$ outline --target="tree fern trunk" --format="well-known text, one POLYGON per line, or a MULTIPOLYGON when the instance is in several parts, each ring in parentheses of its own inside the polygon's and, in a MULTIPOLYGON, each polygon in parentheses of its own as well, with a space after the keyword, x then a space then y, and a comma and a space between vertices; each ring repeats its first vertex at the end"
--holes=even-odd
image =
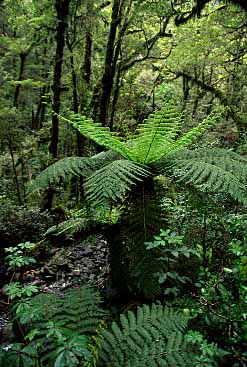
POLYGON ((156 271, 156 261, 151 253, 147 253, 145 245, 145 241, 151 241, 154 235, 159 233, 162 224, 162 220, 159 208, 159 191, 156 187, 152 178, 148 178, 133 188, 126 202, 126 207, 122 217, 120 223, 111 229, 108 234, 108 239, 110 246, 112 285, 120 296, 128 298, 130 294, 135 295, 148 297, 158 293, 159 285, 153 283, 154 278, 153 276, 156 271), (146 272, 144 277, 141 271, 139 275, 139 266, 146 266, 146 272))

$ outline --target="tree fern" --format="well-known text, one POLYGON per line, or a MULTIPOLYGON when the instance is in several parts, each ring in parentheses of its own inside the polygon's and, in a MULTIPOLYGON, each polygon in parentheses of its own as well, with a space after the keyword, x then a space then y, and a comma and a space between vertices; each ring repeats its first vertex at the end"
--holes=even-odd
POLYGON ((173 143, 181 129, 181 115, 173 107, 167 106, 163 110, 150 115, 137 129, 137 134, 130 142, 136 160, 141 163, 147 164, 158 159, 163 156, 166 150, 172 147, 173 143))
MULTIPOLYGON (((80 174, 84 176, 85 194, 94 205, 123 201, 126 203, 122 212, 122 217, 119 222, 120 230, 116 236, 112 236, 112 230, 108 237, 111 250, 112 272, 119 272, 115 279, 121 278, 130 280, 137 279, 136 284, 127 284, 128 288, 135 291, 139 288, 145 289, 138 272, 138 266, 145 266, 152 270, 153 258, 149 263, 145 259, 146 252, 143 243, 159 231, 159 214, 158 201, 153 182, 155 176, 162 174, 168 176, 178 182, 189 185, 194 185, 198 190, 228 193, 234 198, 245 204, 247 200, 244 185, 246 181, 246 164, 245 159, 232 152, 220 150, 189 150, 184 148, 189 146, 204 133, 207 129, 212 127, 222 115, 221 111, 213 113, 192 129, 181 135, 182 119, 180 114, 171 105, 166 105, 162 111, 154 113, 138 127, 136 136, 125 142, 113 134, 106 128, 96 124, 91 120, 79 115, 72 116, 72 120, 66 120, 73 124, 84 136, 111 150, 89 158, 66 159, 56 163, 39 176, 33 186, 41 189, 44 185, 68 174, 80 174), (128 272, 130 276, 122 276, 128 272), (123 258, 119 258, 119 252, 123 258), (117 243, 113 244, 115 238, 117 243)), ((147 272, 144 280, 154 289, 152 281, 152 272, 147 272)), ((118 287, 118 281, 114 285, 118 287)))
POLYGON ((70 157, 59 161, 49 167, 39 175, 30 188, 31 191, 43 188, 54 182, 70 174, 81 175, 88 178, 85 183, 85 190, 91 200, 98 204, 108 200, 117 200, 125 198, 124 194, 130 190, 133 184, 139 180, 143 180, 148 176, 154 176, 156 172, 150 172, 147 166, 155 162, 163 157, 192 143, 194 139, 199 137, 203 132, 217 120, 217 116, 211 115, 202 122, 196 127, 192 129, 181 137, 178 137, 181 127, 181 116, 172 106, 168 105, 162 111, 154 113, 138 127, 136 136, 132 139, 126 142, 115 136, 106 128, 98 124, 94 124, 92 120, 79 115, 72 115, 72 120, 64 119, 71 123, 85 136, 93 140, 97 143, 112 150, 108 152, 101 153, 90 158, 70 157))
POLYGON ((190 185, 194 185, 199 190, 211 192, 223 192, 228 193, 234 198, 245 204, 247 203, 246 198, 246 190, 244 184, 247 177, 247 159, 231 151, 217 148, 219 149, 211 149, 181 150, 168 155, 160 161, 156 162, 155 167, 160 172, 170 173, 177 181, 190 185))
POLYGON ((97 203, 101 203, 110 199, 116 201, 119 199, 123 199, 126 192, 130 190, 132 185, 139 181, 141 181, 150 174, 146 167, 142 166, 130 161, 121 159, 110 163, 97 171, 89 177, 85 184, 85 191, 89 199, 93 202, 97 203))
POLYGON ((30 184, 28 189, 30 193, 41 190, 47 187, 51 184, 59 182, 60 179, 64 179, 71 175, 79 175, 85 177, 89 176, 96 170, 112 161, 116 159, 117 155, 111 151, 106 152, 102 152, 98 154, 91 157, 68 157, 60 160, 53 164, 48 167, 38 175, 36 179, 30 184))
POLYGON ((182 333, 186 327, 187 323, 187 318, 180 313, 166 308, 160 305, 152 304, 151 308, 146 305, 138 308, 136 316, 132 311, 120 316, 120 326, 115 322, 112 323, 111 330, 104 332, 103 337, 102 348, 99 355, 99 366, 126 367, 152 367, 154 366, 181 367, 191 366, 192 362, 190 355, 190 349, 184 339, 182 333))
POLYGON ((108 127, 102 127, 102 124, 96 123, 91 119, 86 118, 86 117, 79 114, 71 115, 71 120, 66 119, 62 118, 68 122, 73 124, 74 127, 84 136, 92 140, 98 144, 98 145, 103 146, 108 149, 112 150, 119 154, 124 158, 132 160, 133 156, 131 150, 126 143, 116 136, 110 131, 108 127))

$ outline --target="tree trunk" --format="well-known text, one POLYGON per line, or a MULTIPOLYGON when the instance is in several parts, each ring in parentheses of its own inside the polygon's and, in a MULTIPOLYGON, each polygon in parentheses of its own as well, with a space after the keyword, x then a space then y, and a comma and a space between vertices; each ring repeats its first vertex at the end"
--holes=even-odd
MULTIPOLYGON (((93 42, 92 37, 92 26, 90 20, 86 31, 85 44, 85 48, 84 59, 82 67, 83 90, 82 92, 80 104, 80 109, 82 112, 87 114, 89 112, 88 109, 89 104, 88 101, 88 92, 90 88, 91 76, 91 68, 92 46, 93 42)), ((78 131, 77 134, 77 139, 78 153, 80 156, 83 155, 83 151, 82 147, 85 142, 85 138, 82 137, 78 131)), ((92 6, 93 8, 92 0, 88 0, 87 3, 87 18, 90 18, 92 15, 92 6)))
POLYGON ((117 29, 121 19, 120 13, 122 5, 120 0, 114 0, 112 8, 112 13, 111 22, 106 52, 104 72, 103 74, 102 81, 101 89, 102 91, 100 101, 99 116, 99 120, 103 126, 107 126, 107 116, 111 93, 112 91, 116 65, 115 66, 113 62, 114 58, 114 46, 116 38, 117 33, 117 29))
MULTIPOLYGON (((56 49, 54 69, 52 91, 53 89, 52 118, 52 124, 51 141, 49 147, 49 151, 55 160, 58 156, 58 146, 59 122, 58 115, 60 111, 61 97, 61 86, 62 68, 64 52, 66 30, 67 28, 67 19, 69 12, 69 4, 70 0, 56 0, 55 6, 56 6, 57 17, 56 40, 56 49)), ((46 196, 44 199, 44 204, 43 208, 51 212, 54 195, 54 189, 51 187, 49 187, 46 192, 46 196)))
MULTIPOLYGON (((48 85, 44 85, 40 90, 40 94, 39 99, 37 105, 36 112, 34 117, 32 129, 37 130, 41 129, 42 128, 45 117, 46 103, 45 104, 46 96, 49 90, 49 86, 48 85)), ((49 45, 48 44, 48 39, 45 39, 44 42, 43 58, 42 63, 42 69, 41 78, 45 83, 48 79, 49 74, 46 65, 46 59, 50 56, 47 53, 49 45)))
POLYGON ((119 66, 117 73, 115 85, 113 93, 113 95, 111 107, 111 111, 109 127, 110 131, 112 131, 113 130, 114 118, 116 110, 116 107, 119 95, 120 88, 121 82, 120 83, 121 75, 121 69, 119 66))
POLYGON ((154 235, 157 235, 164 224, 159 205, 161 194, 156 191, 154 180, 151 178, 147 178, 131 190, 121 217, 118 223, 111 227, 106 234, 110 248, 110 258, 112 285, 122 299, 128 299, 129 295, 134 293, 140 296, 148 296, 144 288, 150 286, 145 281, 150 282, 155 280, 153 271, 156 269, 154 264, 157 259, 150 257, 149 262, 153 264, 153 268, 146 269, 145 277, 141 278, 140 274, 138 274, 138 268, 142 262, 146 257, 147 253, 146 246, 143 244, 147 241, 152 241, 154 235))
POLYGON ((70 0, 56 0, 57 21, 56 38, 57 46, 56 44, 55 64, 54 68, 53 87, 52 85, 53 93, 53 103, 52 108, 53 112, 52 117, 52 131, 51 142, 49 150, 53 158, 57 158, 58 154, 58 142, 59 124, 58 115, 60 111, 61 95, 61 86, 62 68, 64 52, 65 40, 65 34, 67 26, 67 19, 69 12, 69 4, 70 0))
POLYGON ((91 64, 92 46, 92 34, 90 30, 89 29, 86 33, 85 50, 84 62, 83 69, 83 78, 85 82, 89 85, 90 84, 91 74, 91 64))
MULTIPOLYGON (((25 63, 26 59, 28 53, 26 52, 21 52, 19 56, 20 56, 20 66, 18 80, 19 81, 23 80, 23 76, 25 63)), ((18 102, 20 91, 20 84, 17 84, 15 89, 14 96, 14 101, 13 103, 14 107, 18 107, 18 102)))
POLYGON ((22 204, 22 200, 21 196, 20 187, 18 179, 18 177, 15 164, 13 148, 12 147, 12 143, 10 138, 8 141, 9 153, 10 151, 12 166, 14 175, 13 179, 16 187, 16 189, 18 200, 20 205, 22 204))

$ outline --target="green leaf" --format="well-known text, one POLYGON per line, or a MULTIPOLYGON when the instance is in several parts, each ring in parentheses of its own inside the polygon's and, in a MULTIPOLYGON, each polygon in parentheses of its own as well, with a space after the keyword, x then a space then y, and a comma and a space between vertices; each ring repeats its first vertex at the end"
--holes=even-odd
POLYGON ((124 160, 117 160, 109 164, 98 170, 88 178, 85 184, 85 190, 87 195, 89 199, 96 204, 101 204, 109 201, 110 200, 116 201, 119 200, 123 200, 125 194, 130 190, 132 185, 135 185, 138 181, 142 181, 146 177, 150 175, 150 174, 147 168, 139 164, 130 161, 124 160))

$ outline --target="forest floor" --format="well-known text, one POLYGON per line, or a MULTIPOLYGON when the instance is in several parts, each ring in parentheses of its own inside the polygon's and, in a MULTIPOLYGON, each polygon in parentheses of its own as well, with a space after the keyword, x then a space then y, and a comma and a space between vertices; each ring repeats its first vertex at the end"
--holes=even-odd
MULTIPOLYGON (((38 286, 42 292, 53 293, 59 293, 68 288, 81 284, 93 284, 98 290, 104 294, 110 290, 110 276, 109 249, 106 239, 100 234, 90 236, 84 240, 77 241, 66 246, 54 247, 50 248, 45 245, 45 248, 40 248, 36 256, 38 260, 35 265, 23 274, 16 273, 13 278, 20 280, 25 284, 29 284, 38 286)), ((2 262, 2 269, 0 297, 1 298, 0 307, 0 340, 4 339, 7 341, 10 335, 6 335, 6 330, 11 333, 8 327, 8 301, 4 289, 11 275, 5 268, 2 262)))

